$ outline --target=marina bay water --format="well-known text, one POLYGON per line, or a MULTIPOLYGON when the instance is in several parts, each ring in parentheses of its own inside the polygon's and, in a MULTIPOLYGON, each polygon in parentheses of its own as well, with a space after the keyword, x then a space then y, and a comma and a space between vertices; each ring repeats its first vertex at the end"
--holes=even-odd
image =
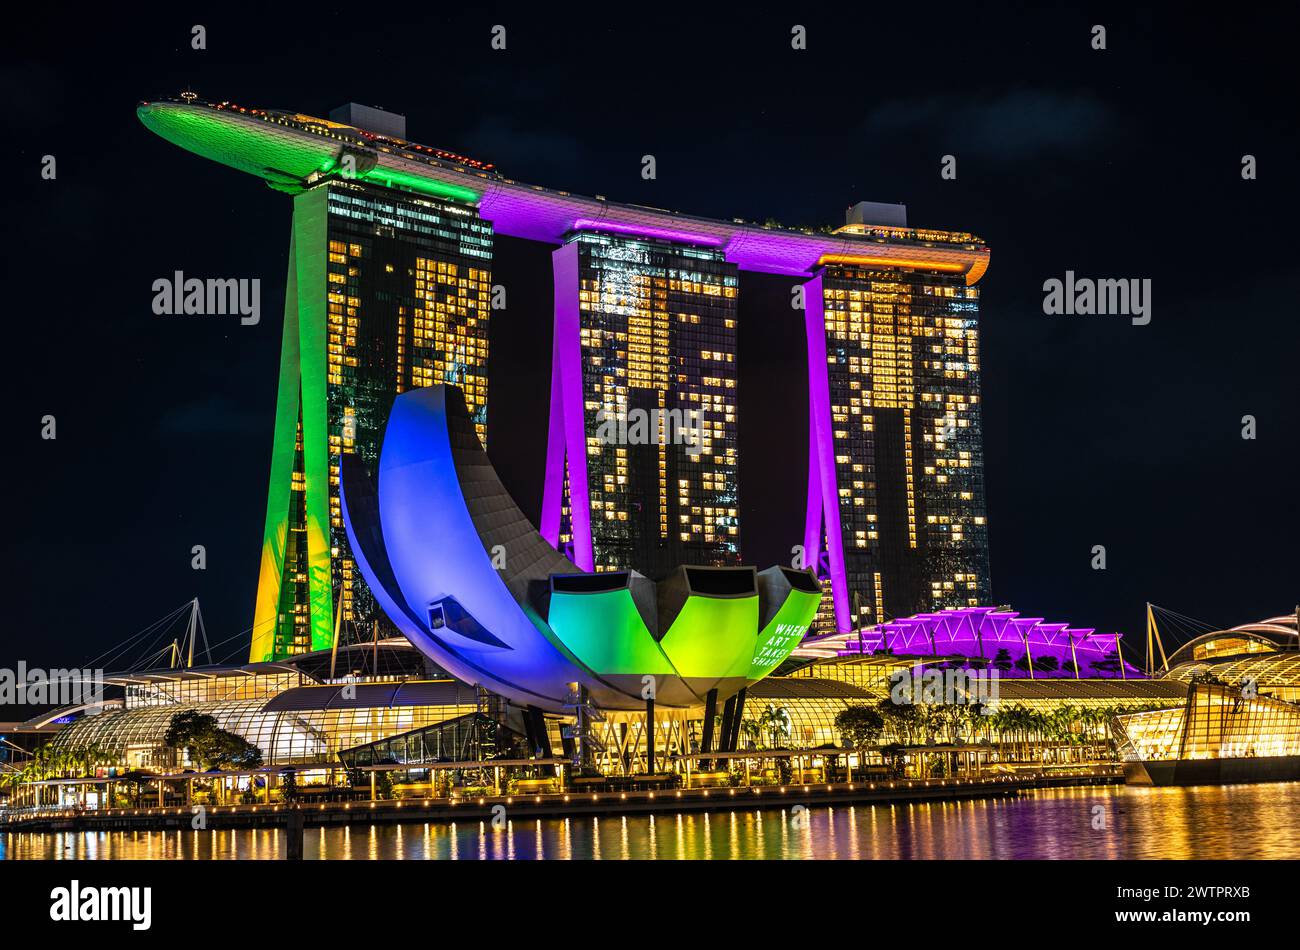
MULTIPOLYGON (((1038 791, 1013 799, 923 804, 795 808, 795 800, 785 809, 527 820, 493 829, 491 817, 452 824, 420 823, 307 829, 305 845, 307 859, 440 859, 469 860, 597 859, 602 860, 691 859, 1108 859, 1149 858, 1214 859, 1300 857, 1300 840, 1284 831, 1300 805, 1300 783, 1175 788, 1097 787, 1038 791)), ((272 829, 193 832, 0 833, 0 859, 276 859, 283 856, 284 835, 272 829)))

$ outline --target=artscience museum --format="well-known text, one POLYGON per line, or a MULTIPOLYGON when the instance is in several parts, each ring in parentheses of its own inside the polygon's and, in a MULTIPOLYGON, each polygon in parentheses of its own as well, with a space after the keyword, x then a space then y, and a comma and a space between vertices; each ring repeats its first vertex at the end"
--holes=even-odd
POLYGON ((814 574, 779 566, 769 568, 680 566, 657 583, 635 571, 584 573, 540 536, 506 491, 479 442, 462 393, 455 386, 439 385, 405 393, 394 402, 374 479, 357 456, 343 456, 342 493, 347 535, 365 578, 384 609, 411 642, 451 675, 522 705, 560 714, 582 702, 612 710, 645 709, 647 699, 665 709, 712 706, 768 675, 791 653, 811 624, 822 597, 814 574))

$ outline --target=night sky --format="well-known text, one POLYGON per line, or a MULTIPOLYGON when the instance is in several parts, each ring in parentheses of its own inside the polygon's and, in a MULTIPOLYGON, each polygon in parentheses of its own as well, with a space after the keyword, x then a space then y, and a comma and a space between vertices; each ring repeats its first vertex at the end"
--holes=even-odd
MULTIPOLYGON (((207 99, 321 115, 350 99, 406 114, 410 139, 490 160, 516 180, 708 216, 805 225, 837 224, 856 200, 906 202, 911 225, 976 232, 993 250, 981 297, 986 473, 994 600, 1035 616, 1126 633, 1138 648, 1146 600, 1222 626, 1291 611, 1300 597, 1297 386, 1295 26, 1223 7, 1204 20, 1187 7, 1154 12, 1031 6, 995 12, 968 5, 793 5, 787 16, 758 11, 700 20, 700 6, 608 4, 587 15, 565 4, 401 21, 402 6, 313 5, 310 14, 275 4, 238 18, 203 4, 148 16, 90 20, 28 10, 9 23, 1 65, 6 149, 5 408, 9 424, 1 666, 81 664, 197 594, 219 656, 243 656, 251 623, 271 447, 291 200, 256 179, 182 151, 149 133, 135 118, 135 102, 193 89, 207 99), (263 321, 252 328, 231 317, 155 317, 150 284, 178 269, 190 276, 261 278, 263 321), (1123 316, 1044 316, 1042 282, 1070 270, 1081 276, 1152 279, 1152 323, 1135 327, 1123 316), (808 27, 808 51, 790 49, 792 24, 808 27), (656 155, 658 180, 641 180, 641 155, 656 155), (1242 181, 1242 155, 1256 155, 1259 180, 1242 181), (207 26, 207 50, 190 49, 192 24, 207 26), (190 569, 192 545, 207 546, 207 571, 190 569), (1107 26, 1107 50, 1089 48, 1094 23, 1107 26), (957 180, 940 179, 942 155, 957 156, 957 180), (57 417, 57 441, 41 440, 41 416, 57 417), (490 49, 490 28, 507 26, 507 50, 490 49), (57 156, 57 180, 40 179, 44 154, 57 156), (1095 544, 1106 546, 1108 570, 1090 568, 1095 544), (1258 439, 1240 437, 1245 414, 1257 418, 1258 439)), ((802 532, 807 416, 802 316, 788 307, 790 278, 741 275, 740 382, 742 549, 747 564, 786 563, 802 532)), ((525 512, 538 517, 544 454, 551 322, 549 246, 499 238, 493 279, 507 287, 510 308, 491 319, 490 455, 525 512)))

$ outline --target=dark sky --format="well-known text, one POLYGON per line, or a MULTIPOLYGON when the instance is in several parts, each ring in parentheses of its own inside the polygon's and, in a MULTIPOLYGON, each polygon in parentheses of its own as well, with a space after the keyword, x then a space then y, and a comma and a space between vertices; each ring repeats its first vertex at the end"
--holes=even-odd
MULTIPOLYGON (((977 232, 993 249, 982 291, 984 420, 994 599, 1032 615, 1128 633, 1136 646, 1146 600, 1225 626, 1291 610, 1299 598, 1297 343, 1295 25, 1232 6, 1205 18, 1185 7, 1149 11, 1057 6, 809 5, 700 19, 702 5, 607 4, 588 14, 566 4, 400 20, 404 5, 293 8, 269 3, 242 17, 204 5, 95 21, 29 8, 8 26, 0 60, 6 149, 5 409, 9 424, 1 666, 81 663, 197 594, 212 638, 241 653, 250 627, 269 461, 291 201, 255 179, 181 151, 146 131, 133 114, 137 100, 195 90, 206 98, 321 115, 351 99, 406 114, 410 138, 491 160, 513 179, 710 216, 801 224, 838 223, 855 200, 906 202, 913 225, 977 232), (254 328, 233 319, 153 316, 151 281, 180 269, 190 276, 261 277, 265 318, 254 328), (1142 328, 1121 317, 1048 317, 1042 313, 1042 281, 1065 274, 1153 280, 1153 320, 1142 328), (790 50, 791 24, 807 26, 809 50, 790 50), (640 156, 657 156, 658 180, 640 179, 640 156), (958 157, 958 180, 940 180, 942 155, 958 157), (1259 180, 1241 180, 1241 156, 1257 156, 1259 180), (40 440, 41 416, 57 416, 58 440, 40 440), (190 570, 192 545, 206 545, 208 570, 190 570), (507 51, 490 50, 490 28, 507 26, 507 51), (1107 26, 1107 50, 1089 48, 1092 24, 1107 26), (207 50, 190 49, 192 24, 207 26, 207 50), (43 154, 57 157, 57 180, 40 180, 43 154), (1106 545, 1108 570, 1090 569, 1095 544, 1106 545), (1240 438, 1244 414, 1257 417, 1258 439, 1240 438)), ((801 534, 806 449, 803 338, 784 277, 743 276, 740 351, 742 543, 748 563, 785 562, 801 534)), ((547 246, 500 239, 495 271, 510 300, 492 324, 491 455, 526 512, 540 510, 551 308, 547 246)))

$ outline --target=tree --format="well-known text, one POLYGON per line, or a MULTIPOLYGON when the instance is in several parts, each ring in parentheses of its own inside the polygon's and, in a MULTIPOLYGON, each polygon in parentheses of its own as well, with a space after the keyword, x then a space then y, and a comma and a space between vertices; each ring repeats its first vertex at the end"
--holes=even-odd
MULTIPOLYGON (((1056 657, 1051 656, 1033 657, 1032 666, 1035 672, 1055 672, 1060 668, 1060 664, 1056 657)), ((1030 670, 1030 656, 1026 654, 1018 658, 1014 664, 1016 669, 1026 672, 1030 670)))
POLYGON ((1097 674, 1102 675, 1109 673, 1113 675, 1120 672, 1120 662, 1114 651, 1105 655, 1101 660, 1092 661, 1088 664, 1097 674))
POLYGON ((792 724, 788 711, 783 707, 769 704, 760 716, 758 722, 759 727, 764 730, 769 739, 771 748, 777 748, 781 746, 781 740, 790 736, 792 724))
POLYGON ((976 702, 966 704, 961 707, 964 720, 963 724, 966 732, 972 742, 979 741, 980 734, 989 729, 993 711, 990 707, 983 703, 976 702))
POLYGON ((298 787, 295 769, 286 769, 281 772, 281 797, 284 802, 292 802, 298 799, 298 787))
POLYGON ((260 749, 237 734, 219 729, 207 754, 205 763, 207 767, 228 768, 232 770, 249 770, 259 768, 263 763, 263 755, 260 749))
POLYGON ((969 707, 963 703, 950 702, 939 707, 940 717, 947 734, 948 742, 956 744, 961 737, 963 727, 967 721, 967 711, 969 707))
POLYGON ((840 711, 834 719, 834 727, 847 744, 853 748, 864 748, 873 744, 878 740, 885 728, 885 719, 878 709, 867 706, 852 706, 840 711))
POLYGON ((884 720, 887 733, 893 742, 904 745, 913 744, 914 737, 919 733, 922 727, 922 715, 918 705, 905 703, 895 703, 891 698, 884 698, 876 705, 884 720))
POLYGON ((1032 736, 1042 736, 1047 728, 1047 716, 1031 710, 1020 703, 1010 705, 999 704, 997 711, 990 717, 989 728, 998 735, 999 744, 1004 745, 1010 740, 1013 748, 1019 747, 1020 753, 1017 758, 1028 759, 1032 736))
POLYGON ((163 737, 164 746, 179 752, 188 750, 190 757, 205 769, 249 770, 261 767, 264 758, 260 749, 237 734, 221 729, 213 716, 190 710, 177 713, 173 716, 163 737))
POLYGON ((923 738, 926 743, 934 741, 937 735, 947 720, 941 704, 922 703, 914 706, 918 716, 923 738))
POLYGON ((128 787, 128 796, 133 807, 139 808, 141 804, 141 799, 149 781, 149 775, 139 770, 132 770, 122 774, 121 779, 128 787))

